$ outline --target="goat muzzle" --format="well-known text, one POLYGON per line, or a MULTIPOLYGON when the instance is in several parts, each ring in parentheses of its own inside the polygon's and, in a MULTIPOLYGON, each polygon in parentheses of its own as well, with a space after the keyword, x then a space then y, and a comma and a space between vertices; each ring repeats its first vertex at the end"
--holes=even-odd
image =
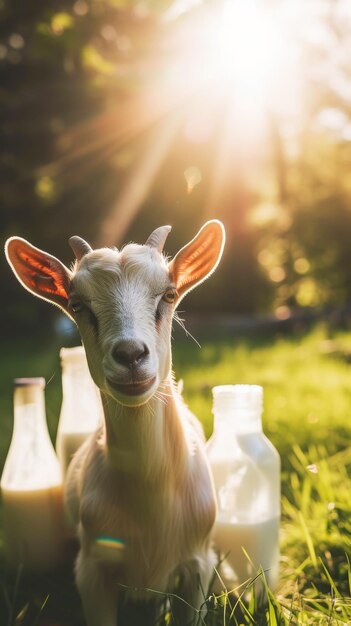
POLYGON ((138 396, 143 394, 150 390, 156 381, 156 376, 155 376, 142 381, 133 382, 129 383, 121 383, 111 379, 107 378, 106 381, 109 387, 121 394, 129 396, 138 396))

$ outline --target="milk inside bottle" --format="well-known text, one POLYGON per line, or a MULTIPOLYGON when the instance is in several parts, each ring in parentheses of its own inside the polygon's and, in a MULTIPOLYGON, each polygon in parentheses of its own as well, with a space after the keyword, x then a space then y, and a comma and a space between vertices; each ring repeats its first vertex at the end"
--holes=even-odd
POLYGON ((77 450, 97 428, 102 419, 102 406, 99 392, 92 379, 89 370, 83 346, 79 346, 72 348, 62 348, 60 352, 62 371, 62 390, 63 396, 56 442, 56 450, 60 461, 63 477, 65 477, 70 461, 77 450))
MULTIPOLYGON (((279 574, 280 474, 280 460, 278 452, 263 433, 261 416, 263 399, 263 388, 256 385, 226 385, 213 388, 214 404, 214 431, 207 449, 215 484, 218 509, 214 532, 215 544, 222 557, 226 557, 224 563, 224 570, 228 583, 234 587, 240 587, 240 592, 263 568, 269 588, 273 589, 277 586, 279 574)), ((261 575, 255 583, 255 590, 261 592, 264 587, 261 575)))
POLYGON ((60 467, 48 432, 45 413, 44 392, 45 380, 41 378, 15 379, 14 400, 14 426, 12 439, 1 479, 1 489, 3 504, 4 543, 7 560, 9 565, 16 568, 21 565, 30 570, 44 570, 53 568, 61 563, 64 552, 65 535, 64 530, 62 482, 60 467))

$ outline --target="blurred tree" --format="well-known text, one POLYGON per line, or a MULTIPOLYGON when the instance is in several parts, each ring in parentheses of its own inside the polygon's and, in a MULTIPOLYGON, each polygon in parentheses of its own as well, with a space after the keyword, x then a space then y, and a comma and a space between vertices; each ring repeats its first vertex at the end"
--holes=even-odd
POLYGON ((300 80, 302 85, 303 107, 296 119, 271 115, 271 174, 276 182, 275 191, 260 198, 264 208, 268 196, 271 209, 259 224, 261 231, 258 259, 262 268, 275 286, 274 306, 282 317, 289 315, 290 310, 297 307, 344 307, 350 305, 351 295, 350 257, 351 225, 351 188, 349 170, 351 155, 351 121, 350 117, 351 71, 349 62, 351 47, 351 6, 343 0, 339 2, 318 2, 304 8, 304 23, 300 22, 299 47, 301 58, 300 80))

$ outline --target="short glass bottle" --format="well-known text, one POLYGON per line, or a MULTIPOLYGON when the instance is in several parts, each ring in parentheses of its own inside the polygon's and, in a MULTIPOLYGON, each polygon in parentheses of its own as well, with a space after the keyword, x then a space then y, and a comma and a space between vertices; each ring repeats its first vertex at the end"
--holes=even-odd
POLYGON ((62 562, 64 552, 65 534, 64 529, 62 481, 60 467, 47 428, 44 395, 45 380, 41 378, 23 378, 14 380, 14 426, 12 439, 1 479, 1 488, 3 504, 4 534, 4 543, 8 564, 13 567, 23 566, 32 570, 44 570, 54 568, 62 562))
MULTIPOLYGON (((257 385, 226 385, 213 388, 214 432, 208 443, 207 450, 215 485, 218 509, 214 532, 215 545, 225 559, 223 571, 229 584, 235 587, 250 582, 263 569, 269 588, 276 589, 279 577, 279 534, 280 512, 280 458, 278 452, 262 431, 262 420, 263 388, 257 385)), ((256 591, 261 591, 264 587, 262 577, 258 577, 255 587, 256 591)))

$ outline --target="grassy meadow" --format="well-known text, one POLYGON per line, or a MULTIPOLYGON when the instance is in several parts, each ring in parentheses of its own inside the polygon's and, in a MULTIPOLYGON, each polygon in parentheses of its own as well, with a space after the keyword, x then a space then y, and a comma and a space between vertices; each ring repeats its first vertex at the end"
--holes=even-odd
MULTIPOLYGON (((290 335, 242 336, 203 337, 200 349, 193 340, 182 335, 174 342, 174 367, 177 379, 183 379, 185 400, 203 423, 207 437, 212 431, 211 389, 214 385, 233 383, 256 383, 264 386, 264 430, 281 454, 282 469, 281 577, 279 587, 270 597, 265 611, 255 606, 254 598, 247 606, 241 600, 225 593, 208 599, 209 612, 205 622, 210 626, 227 626, 239 624, 317 624, 334 625, 351 624, 351 483, 348 473, 351 462, 351 334, 345 331, 327 331, 323 325, 308 331, 299 330, 290 335)), ((18 572, 16 576, 6 571, 1 546, 0 624, 6 626, 82 626, 83 622, 70 568, 41 577, 18 572)), ((46 393, 47 413, 51 436, 55 437, 61 400, 60 371, 58 351, 62 342, 57 338, 37 343, 28 338, 19 345, 4 346, 0 359, 0 404, 1 418, 0 463, 2 467, 10 441, 12 426, 12 379, 16 376, 45 376, 48 383, 46 393)), ((172 624, 168 615, 163 624, 172 624)))

